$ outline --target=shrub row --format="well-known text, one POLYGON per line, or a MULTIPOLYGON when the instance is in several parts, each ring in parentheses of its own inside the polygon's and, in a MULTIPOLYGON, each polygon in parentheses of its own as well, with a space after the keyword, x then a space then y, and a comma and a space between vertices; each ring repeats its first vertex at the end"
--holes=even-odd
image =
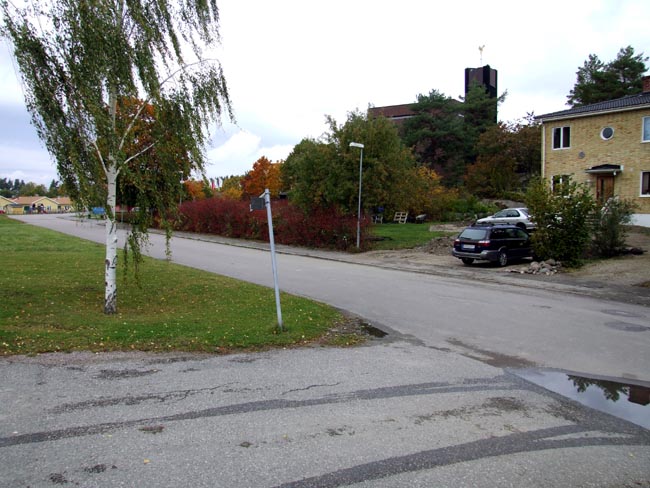
MULTIPOLYGON (((357 216, 345 215, 335 210, 321 210, 308 214, 285 200, 273 200, 272 207, 275 243, 315 248, 346 250, 356 246, 357 216)), ((266 210, 251 212, 248 202, 215 197, 214 198, 182 203, 180 210, 180 220, 176 228, 182 231, 211 234, 228 237, 268 241, 268 228, 266 210)), ((367 242, 369 223, 364 219, 361 226, 361 246, 367 242)))

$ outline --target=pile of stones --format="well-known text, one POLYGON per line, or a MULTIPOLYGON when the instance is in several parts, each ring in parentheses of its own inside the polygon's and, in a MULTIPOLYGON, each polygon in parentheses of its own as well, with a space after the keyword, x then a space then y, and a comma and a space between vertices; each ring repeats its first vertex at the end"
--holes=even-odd
POLYGON ((546 275, 553 275, 557 273, 561 270, 562 266, 561 262, 552 259, 547 260, 538 262, 539 261, 534 261, 526 268, 512 271, 521 274, 546 275))

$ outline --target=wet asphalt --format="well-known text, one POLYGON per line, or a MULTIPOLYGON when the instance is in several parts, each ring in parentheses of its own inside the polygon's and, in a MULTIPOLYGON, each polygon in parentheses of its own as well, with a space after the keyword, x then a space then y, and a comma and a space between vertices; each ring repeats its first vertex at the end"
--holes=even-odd
POLYGON ((426 487, 559 486, 650 487, 650 432, 640 426, 584 406, 520 378, 495 355, 487 360, 483 350, 461 356, 451 343, 436 344, 390 328, 388 335, 356 348, 305 348, 226 356, 126 353, 100 354, 80 353, 0 358, 0 487, 102 486, 337 487, 426 487))

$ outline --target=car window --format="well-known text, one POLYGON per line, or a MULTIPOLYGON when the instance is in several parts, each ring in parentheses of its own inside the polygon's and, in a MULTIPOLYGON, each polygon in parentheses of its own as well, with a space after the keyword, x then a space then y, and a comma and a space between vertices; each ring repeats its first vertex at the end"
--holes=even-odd
POLYGON ((503 239, 507 237, 507 235, 505 231, 505 229, 493 229, 491 236, 492 239, 503 239))
POLYGON ((502 218, 507 216, 507 215, 506 211, 503 210, 498 212, 493 215, 494 218, 502 218))
POLYGON ((474 240, 481 240, 485 238, 487 233, 486 229, 467 228, 460 234, 459 238, 462 238, 474 240))
POLYGON ((519 212, 516 210, 511 210, 506 213, 506 217, 517 217, 519 216, 519 212))

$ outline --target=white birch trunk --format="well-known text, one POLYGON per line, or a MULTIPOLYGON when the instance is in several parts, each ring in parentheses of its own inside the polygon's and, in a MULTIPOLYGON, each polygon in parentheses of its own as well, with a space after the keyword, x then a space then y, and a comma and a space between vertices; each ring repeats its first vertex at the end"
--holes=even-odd
POLYGON ((117 228, 117 224, 115 216, 116 198, 116 188, 117 172, 114 161, 110 161, 106 168, 107 184, 108 187, 106 221, 106 248, 105 271, 105 299, 104 314, 115 314, 117 311, 117 282, 116 278, 118 242, 117 228))

